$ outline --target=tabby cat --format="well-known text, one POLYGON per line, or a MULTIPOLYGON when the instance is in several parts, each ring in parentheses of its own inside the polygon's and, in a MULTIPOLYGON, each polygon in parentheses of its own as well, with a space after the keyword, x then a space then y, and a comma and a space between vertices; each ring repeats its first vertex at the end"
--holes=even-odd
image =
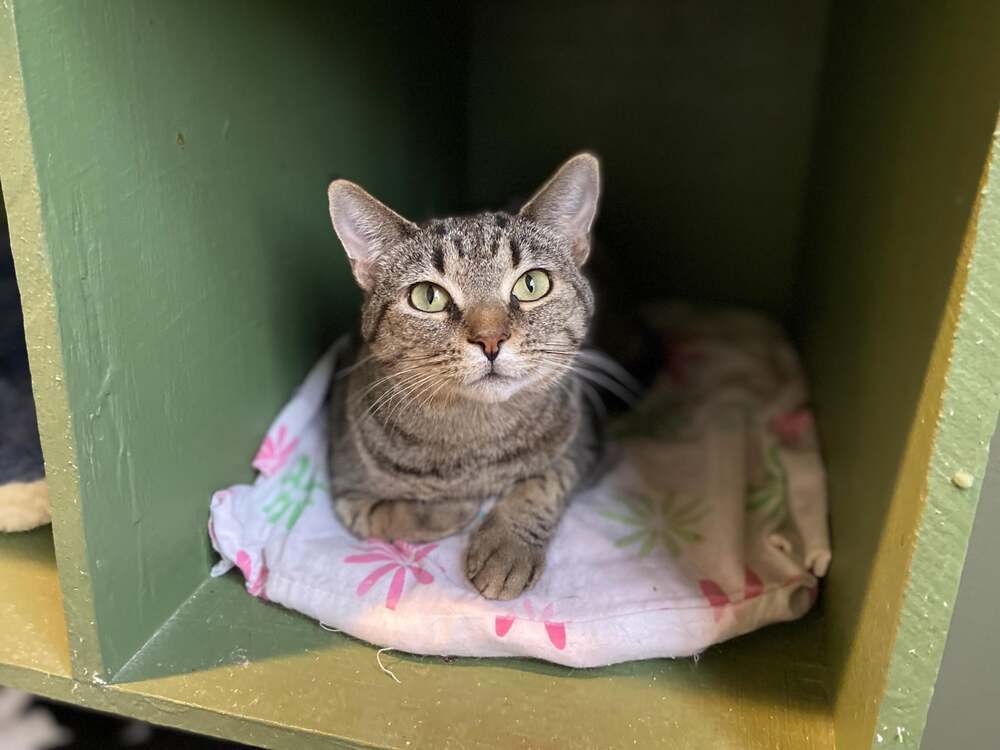
POLYGON ((485 500, 498 498, 470 538, 465 563, 467 578, 485 598, 511 600, 533 585, 543 570, 548 546, 572 493, 598 464, 602 441, 572 368, 593 313, 594 296, 580 269, 587 259, 600 186, 598 159, 584 152, 568 160, 516 215, 501 212, 435 220, 419 226, 403 218, 350 181, 336 180, 328 189, 330 216, 364 295, 360 340, 355 360, 332 394, 331 455, 332 490, 337 517, 356 537, 425 542, 456 533, 476 518, 485 500))

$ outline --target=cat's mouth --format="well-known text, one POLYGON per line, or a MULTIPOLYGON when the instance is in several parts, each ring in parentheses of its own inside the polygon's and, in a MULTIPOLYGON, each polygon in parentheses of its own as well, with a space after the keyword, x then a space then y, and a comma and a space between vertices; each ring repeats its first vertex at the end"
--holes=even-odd
POLYGON ((466 384, 464 390, 467 396, 475 400, 489 402, 499 402, 507 400, 525 385, 525 378, 503 374, 495 369, 491 369, 476 380, 466 384))

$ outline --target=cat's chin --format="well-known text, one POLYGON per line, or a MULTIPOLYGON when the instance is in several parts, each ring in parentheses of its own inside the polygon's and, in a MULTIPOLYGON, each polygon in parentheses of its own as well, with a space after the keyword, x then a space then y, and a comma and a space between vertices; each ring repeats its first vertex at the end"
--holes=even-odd
POLYGON ((463 386, 462 393, 468 399, 485 403, 500 403, 508 400, 521 390, 528 382, 527 378, 505 376, 494 374, 488 374, 476 381, 463 386))

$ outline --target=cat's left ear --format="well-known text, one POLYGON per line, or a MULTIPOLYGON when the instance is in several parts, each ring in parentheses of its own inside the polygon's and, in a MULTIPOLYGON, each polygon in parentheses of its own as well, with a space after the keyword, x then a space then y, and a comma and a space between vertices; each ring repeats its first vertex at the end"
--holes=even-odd
POLYGON ((335 230, 348 256, 354 276, 363 290, 369 291, 374 283, 374 273, 379 255, 390 247, 416 231, 417 227, 373 197, 356 184, 340 178, 331 183, 328 190, 330 216, 335 230))
POLYGON ((581 153, 567 160, 560 168, 522 208, 520 214, 562 233, 572 244, 574 258, 579 266, 586 261, 590 249, 590 232, 596 213, 600 189, 600 168, 598 159, 591 153, 581 153))

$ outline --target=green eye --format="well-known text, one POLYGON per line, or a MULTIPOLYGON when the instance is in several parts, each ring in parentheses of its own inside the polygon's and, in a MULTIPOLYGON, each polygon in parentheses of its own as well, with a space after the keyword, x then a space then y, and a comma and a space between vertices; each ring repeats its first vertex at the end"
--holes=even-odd
POLYGON ((523 302, 535 301, 542 298, 550 291, 551 283, 549 276, 544 270, 534 269, 525 273, 516 281, 511 292, 516 299, 523 302))
POLYGON ((421 312, 433 313, 443 311, 451 300, 450 296, 444 289, 437 285, 429 282, 420 282, 411 288, 409 299, 412 306, 421 312))

